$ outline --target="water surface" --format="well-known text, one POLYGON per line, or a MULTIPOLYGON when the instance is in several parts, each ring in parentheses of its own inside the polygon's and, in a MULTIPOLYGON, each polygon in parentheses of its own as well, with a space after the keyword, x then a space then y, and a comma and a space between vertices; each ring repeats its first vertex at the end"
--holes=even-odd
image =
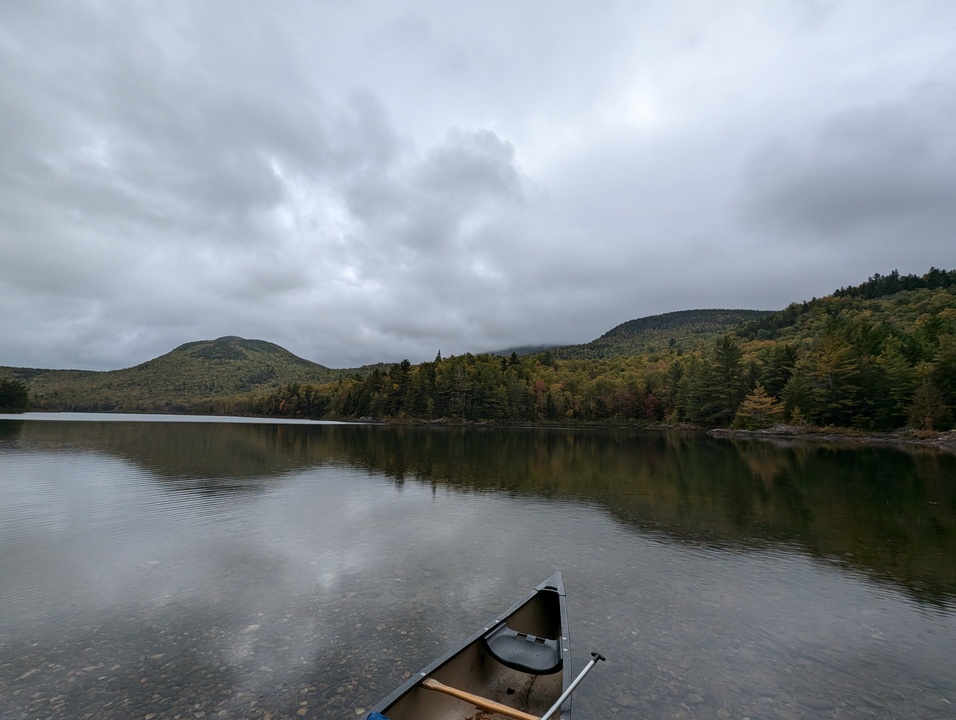
POLYGON ((87 416, 83 419, 0 420, 0 718, 355 718, 399 682, 558 568, 566 574, 575 654, 583 660, 593 648, 609 656, 575 695, 576 718, 956 718, 956 457, 942 453, 735 442, 697 435, 601 431, 499 430, 237 422, 87 416))

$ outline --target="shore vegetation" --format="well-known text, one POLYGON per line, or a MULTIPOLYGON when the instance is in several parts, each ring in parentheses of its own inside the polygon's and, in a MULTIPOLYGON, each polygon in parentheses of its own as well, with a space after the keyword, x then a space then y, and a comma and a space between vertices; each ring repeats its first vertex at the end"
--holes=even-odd
POLYGON ((956 405, 956 272, 932 268, 923 276, 874 275, 867 282, 773 312, 718 310, 691 311, 626 322, 592 343, 520 354, 465 354, 414 364, 407 361, 347 370, 332 370, 297 357, 270 343, 231 338, 187 344, 160 358, 127 370, 99 373, 0 368, 0 376, 28 387, 31 408, 41 410, 209 413, 349 420, 516 424, 614 424, 759 430, 783 424, 795 427, 830 427, 882 433, 906 428, 926 433, 952 430, 956 405))

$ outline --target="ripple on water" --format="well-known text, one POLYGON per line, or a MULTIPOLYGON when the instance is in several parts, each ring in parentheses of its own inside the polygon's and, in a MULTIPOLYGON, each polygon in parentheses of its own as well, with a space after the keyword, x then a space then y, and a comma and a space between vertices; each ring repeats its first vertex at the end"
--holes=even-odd
MULTIPOLYGON (((403 473, 397 481, 384 471, 405 447, 371 431, 343 436, 358 446, 319 445, 308 463, 289 458, 316 435, 299 434, 283 445, 266 431, 226 437, 213 463, 206 449, 220 436, 195 425, 177 430, 167 425, 162 435, 141 443, 149 428, 121 435, 130 445, 120 456, 79 447, 56 449, 55 437, 38 452, 4 451, 0 468, 0 717, 107 718, 148 717, 352 717, 556 568, 565 570, 576 656, 598 649, 609 657, 579 690, 575 717, 791 717, 860 718, 876 716, 946 717, 956 696, 951 669, 956 663, 956 615, 944 609, 926 610, 895 587, 814 555, 808 542, 733 542, 711 538, 712 517, 700 508, 720 499, 676 494, 673 502, 643 494, 617 500, 576 487, 573 495, 560 495, 550 477, 565 472, 556 460, 535 487, 495 480, 458 455, 447 460, 448 474, 472 478, 460 483, 403 473), (264 473, 247 472, 240 461, 224 470, 218 459, 257 443, 264 473), (192 448, 173 462, 154 462, 147 450, 192 448)), ((96 428, 98 447, 111 448, 117 441, 108 429, 96 428)))

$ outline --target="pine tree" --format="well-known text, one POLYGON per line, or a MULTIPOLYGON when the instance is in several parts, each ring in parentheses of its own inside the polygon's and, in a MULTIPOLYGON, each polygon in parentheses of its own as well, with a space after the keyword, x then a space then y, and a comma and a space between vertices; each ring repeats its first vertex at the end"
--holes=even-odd
POLYGON ((875 362, 880 371, 883 388, 874 388, 875 393, 885 393, 887 400, 886 406, 881 413, 886 418, 877 418, 881 425, 893 428, 901 426, 905 417, 907 404, 911 401, 917 381, 916 371, 907 360, 903 351, 903 341, 892 335, 885 342, 875 362))
POLYGON ((739 404, 745 395, 744 373, 741 348, 732 335, 725 335, 717 340, 711 360, 703 362, 701 369, 695 373, 688 373, 687 392, 687 419, 692 422, 716 426, 728 426, 732 420, 739 404))
POLYGON ((29 393, 26 385, 17 380, 4 379, 0 381, 0 412, 11 413, 21 413, 27 410, 29 406, 29 393))
POLYGON ((860 367, 858 355, 848 338, 846 325, 838 321, 833 321, 815 342, 798 365, 798 369, 813 388, 811 404, 799 403, 814 419, 826 424, 850 426, 861 404, 860 367))

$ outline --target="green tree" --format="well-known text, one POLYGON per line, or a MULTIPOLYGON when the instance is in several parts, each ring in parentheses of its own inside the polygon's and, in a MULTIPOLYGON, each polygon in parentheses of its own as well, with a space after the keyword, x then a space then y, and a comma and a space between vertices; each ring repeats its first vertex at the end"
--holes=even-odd
POLYGON ((798 367, 812 388, 811 403, 801 408, 815 421, 825 424, 851 426, 861 403, 860 370, 857 353, 849 341, 843 322, 831 322, 805 355, 798 367))
POLYGON ((29 406, 29 394, 27 386, 23 383, 14 379, 4 379, 0 381, 0 412, 11 413, 21 413, 26 411, 29 406))
POLYGON ((887 400, 884 406, 878 410, 881 417, 877 417, 877 425, 887 429, 899 427, 904 424, 907 412, 907 405, 911 402, 917 381, 915 368, 910 365, 905 354, 904 342, 899 337, 891 336, 884 342, 880 353, 876 359, 876 365, 880 372, 882 383, 880 388, 873 389, 885 395, 887 400))
POLYGON ((938 349, 934 358, 933 381, 939 389, 942 400, 952 411, 956 405, 956 334, 947 333, 939 337, 938 349))
POLYGON ((797 349, 795 345, 784 343, 773 345, 759 353, 758 357, 761 363, 759 374, 760 382, 769 394, 778 396, 786 385, 793 373, 797 358, 797 349))
POLYGON ((812 417, 807 417, 807 409, 813 407, 815 403, 814 396, 814 389, 804 374, 798 370, 790 377, 781 394, 784 404, 785 418, 792 423, 801 424, 814 421, 812 417))
POLYGON ((405 359, 398 364, 393 366, 388 373, 388 383, 385 389, 387 399, 385 405, 385 413, 391 417, 396 417, 404 413, 411 404, 411 364, 409 360, 405 359))
POLYGON ((732 335, 727 334, 717 340, 710 359, 702 364, 700 371, 690 378, 687 387, 687 419, 693 422, 707 425, 724 426, 730 425, 738 406, 746 394, 742 356, 742 351, 738 342, 732 335))

